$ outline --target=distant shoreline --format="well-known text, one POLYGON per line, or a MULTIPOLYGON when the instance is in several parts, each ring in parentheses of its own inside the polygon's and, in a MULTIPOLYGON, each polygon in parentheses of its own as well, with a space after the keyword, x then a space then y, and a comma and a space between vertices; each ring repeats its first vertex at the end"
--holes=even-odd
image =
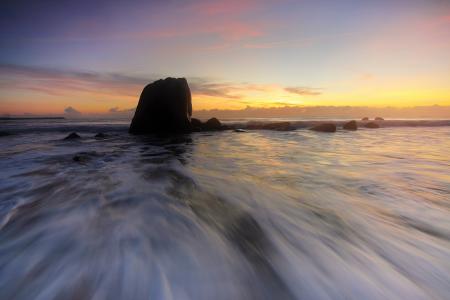
POLYGON ((0 120, 4 121, 5 120, 63 120, 66 118, 64 117, 0 117, 0 120))

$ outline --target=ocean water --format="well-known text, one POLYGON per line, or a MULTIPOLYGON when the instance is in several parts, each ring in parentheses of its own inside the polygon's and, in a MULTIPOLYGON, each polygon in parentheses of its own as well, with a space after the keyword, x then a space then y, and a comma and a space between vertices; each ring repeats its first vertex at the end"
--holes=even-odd
POLYGON ((15 134, 0 137, 0 299, 360 299, 450 299, 450 126, 428 126, 398 127, 398 122, 380 129, 361 129, 355 132, 318 133, 303 129, 285 132, 258 130, 243 132, 228 131, 164 137, 128 135, 126 121, 98 121, 37 120, 33 121, 1 121, 0 129, 15 134), (62 139, 73 130, 82 136, 82 140, 68 141, 62 139), (107 138, 93 138, 96 132, 106 132, 107 138))

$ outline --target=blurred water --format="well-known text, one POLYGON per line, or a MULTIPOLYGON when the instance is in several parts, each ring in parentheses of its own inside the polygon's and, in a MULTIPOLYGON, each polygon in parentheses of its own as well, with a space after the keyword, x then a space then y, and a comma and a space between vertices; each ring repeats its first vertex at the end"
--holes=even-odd
POLYGON ((67 134, 58 120, 58 131, 53 124, 41 124, 41 129, 0 138, 0 299, 446 299, 450 298, 450 133, 450 127, 387 128, 325 134, 302 130, 286 132, 265 131, 200 133, 169 138, 134 137, 127 134, 125 124, 75 124, 83 139, 78 141, 62 141, 67 134), (95 131, 108 131, 105 139, 92 138, 95 131))

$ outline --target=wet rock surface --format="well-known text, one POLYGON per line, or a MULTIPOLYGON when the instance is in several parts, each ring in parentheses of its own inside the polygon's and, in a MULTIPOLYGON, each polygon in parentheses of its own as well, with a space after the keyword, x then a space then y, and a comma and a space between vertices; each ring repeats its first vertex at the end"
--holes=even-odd
POLYGON ((357 130, 358 126, 356 121, 353 120, 348 122, 343 125, 343 129, 348 130, 357 130))
POLYGON ((380 125, 374 122, 370 122, 366 124, 365 123, 364 127, 372 129, 375 129, 380 128, 380 125))
POLYGON ((331 133, 336 132, 336 125, 331 123, 323 123, 325 124, 320 124, 315 126, 311 128, 310 129, 314 131, 320 132, 324 132, 331 133))

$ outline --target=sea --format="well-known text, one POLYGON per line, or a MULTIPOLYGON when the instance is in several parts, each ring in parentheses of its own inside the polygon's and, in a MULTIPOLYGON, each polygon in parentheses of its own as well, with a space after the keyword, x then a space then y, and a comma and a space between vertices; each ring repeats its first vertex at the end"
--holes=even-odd
MULTIPOLYGON (((346 131, 339 127, 336 133, 322 133, 308 130, 308 121, 295 121, 296 129, 291 131, 260 130, 207 132, 167 136, 135 136, 128 134, 129 120, 55 120, 0 120, 0 131, 8 133, 0 137, 0 299, 328 299, 450 299, 450 120, 387 120, 381 122, 381 128, 346 131), (70 132, 77 132, 82 138, 75 140, 63 140, 70 132)), ((228 120, 231 127, 244 127, 249 120, 228 120)), ((271 122, 275 120, 261 119, 257 122, 271 122)))

